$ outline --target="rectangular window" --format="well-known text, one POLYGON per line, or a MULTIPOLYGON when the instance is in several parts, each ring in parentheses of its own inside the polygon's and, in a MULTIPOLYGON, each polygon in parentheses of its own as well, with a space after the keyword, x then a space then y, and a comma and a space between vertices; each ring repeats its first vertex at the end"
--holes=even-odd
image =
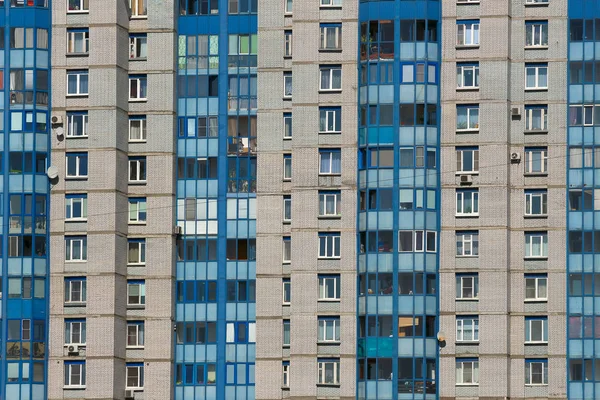
POLYGON ((543 174, 547 173, 547 148, 525 148, 525 174, 543 174))
POLYGON ((548 90, 548 64, 525 64, 525 79, 526 77, 525 86, 526 90, 548 90))
POLYGON ((340 247, 341 237, 339 233, 319 233, 319 258, 340 258, 340 247))
POLYGON ((289 381, 290 377, 290 365, 289 361, 286 361, 282 362, 282 375, 283 373, 282 380, 282 386, 288 388, 290 383, 289 381))
POLYGON ((284 264, 288 263, 291 263, 291 237, 287 236, 284 236, 282 241, 283 247, 283 262, 284 264))
POLYGON ((324 107, 319 108, 319 133, 341 133, 341 107, 334 108, 324 107))
POLYGON ((291 154, 284 154, 283 159, 283 167, 284 171, 283 178, 285 180, 291 180, 292 178, 292 158, 291 154))
POLYGON ((525 344, 532 344, 548 343, 548 321, 547 317, 525 317, 525 344))
POLYGON ((456 127, 457 131, 479 131, 479 105, 461 105, 457 107, 457 118, 456 127))
POLYGON ((319 217, 337 217, 341 216, 341 192, 319 192, 319 217))
POLYGON ((129 122, 129 142, 146 142, 146 117, 130 117, 129 122))
POLYGON ((525 301, 547 301, 547 275, 525 275, 525 301))
POLYGON ((146 183, 146 174, 147 168, 146 161, 146 157, 130 157, 129 162, 129 183, 146 183))
POLYGON ((87 292, 86 279, 84 278, 70 278, 65 280, 65 287, 64 291, 65 303, 69 304, 78 305, 85 305, 87 297, 86 292, 87 292))
POLYGON ((317 384, 331 384, 336 385, 340 384, 340 363, 339 359, 326 360, 324 359, 318 359, 318 379, 317 384))
POLYGON ((525 232, 525 258, 547 258, 547 251, 548 241, 547 232, 525 232))
POLYGON ((340 321, 339 317, 319 317, 318 322, 318 335, 317 342, 340 342, 340 321))
POLYGON ((548 385, 548 359, 525 359, 525 385, 548 385))
POLYGON ((479 30, 480 26, 479 21, 463 21, 457 20, 457 46, 479 46, 479 30))
POLYGON ((67 54, 72 55, 81 55, 88 54, 89 50, 89 29, 67 29, 67 54))
POLYGON ((577 105, 575 106, 569 106, 569 113, 568 122, 569 126, 591 126, 600 124, 600 106, 594 105, 577 105))
POLYGON ((414 231, 399 231, 398 235, 399 237, 399 252, 436 252, 437 246, 437 232, 433 231, 427 231, 418 230, 414 231))
POLYGON ((548 21, 525 21, 526 39, 525 47, 548 47, 548 21))
POLYGON ((340 300, 340 275, 319 275, 319 300, 340 300))
POLYGON ((292 80, 292 73, 290 72, 284 72, 283 76, 284 82, 284 98, 291 98, 292 96, 292 87, 293 89, 292 80))
POLYGON ((65 388, 85 388, 86 382, 86 369, 85 362, 80 361, 74 362, 69 361, 65 361, 64 366, 64 384, 65 388))
POLYGON ((67 112, 67 122, 66 137, 69 138, 88 137, 88 115, 86 111, 85 113, 79 112, 67 112))
POLYGON ((127 363, 126 366, 126 389, 137 390, 142 390, 144 386, 144 368, 143 364, 133 363, 127 363))
MULTIPOLYGON (((527 5, 536 4, 548 4, 549 0, 525 0, 525 4, 527 5)), ((465 1, 463 0, 458 0, 461 1, 465 1)), ((475 0, 471 0, 469 1, 473 1, 475 0)), ((480 0, 476 0, 478 1, 480 0)))
POLYGON ((456 358, 456 385, 479 385, 478 376, 479 364, 478 359, 466 359, 456 358))
POLYGON ((292 46, 293 34, 291 30, 288 30, 284 31, 284 57, 291 57, 292 55, 292 51, 293 47, 292 46))
POLYGON ((88 174, 88 153, 66 153, 66 178, 87 178, 88 174))
POLYGON ((286 139, 291 139, 292 137, 292 113, 285 113, 283 114, 284 128, 284 133, 283 138, 286 139))
POLYGON ((341 7, 342 3, 342 0, 320 0, 320 3, 321 7, 341 7))
POLYGON ((456 316, 456 342, 479 342, 479 323, 478 316, 456 316))
POLYGON ((283 320, 283 346, 285 347, 289 347, 290 345, 291 334, 290 327, 290 320, 283 320))
POLYGON ((341 77, 342 71, 341 66, 320 66, 320 90, 324 91, 335 90, 341 90, 341 77))
POLYGON ((127 281, 127 306, 141 306, 145 305, 145 281, 127 281))
POLYGON ((69 262, 79 262, 87 260, 87 236, 65 236, 66 251, 65 260, 69 262))
POLYGON ((525 190, 525 216, 542 216, 547 215, 547 190, 525 190))
POLYGON ((129 101, 140 101, 147 100, 147 78, 144 74, 143 76, 129 76, 129 101))
POLYGON ((137 34, 135 35, 130 35, 129 39, 129 43, 130 49, 129 56, 130 60, 142 60, 147 58, 147 34, 137 34))
POLYGON ((478 298, 478 274, 470 275, 456 275, 456 300, 473 300, 478 298))
POLYGON ((87 194, 74 194, 70 195, 66 195, 65 201, 66 205, 65 218, 66 220, 77 221, 83 221, 87 220, 87 194))
POLYGON ((65 319, 65 344, 71 344, 86 345, 86 320, 77 320, 65 319))
POLYGON ((147 0, 130 0, 131 17, 134 18, 147 18, 147 0))
POLYGON ((342 28, 341 24, 321 24, 320 29, 320 50, 342 50, 342 28))
POLYGON ((478 190, 456 190, 456 216, 478 216, 478 190))
MULTIPOLYGON (((586 147, 572 146, 569 150, 569 168, 573 169, 586 168, 592 168, 594 160, 594 149, 591 147, 586 147)), ((600 161, 600 149, 596 148, 596 161, 600 161)))
POLYGON ((320 149, 319 152, 320 163, 319 174, 322 175, 337 175, 341 174, 341 151, 338 149, 320 149))
POLYGON ((147 210, 147 205, 146 198, 129 198, 128 203, 129 201, 129 224, 138 224, 146 222, 147 213, 146 208, 147 210))
POLYGON ((478 232, 464 232, 456 231, 456 255, 466 257, 478 257, 478 232))
POLYGON ((547 106, 533 105, 525 106, 525 120, 526 124, 525 129, 527 131, 547 131, 547 123, 548 113, 547 106))
POLYGON ((292 210, 291 208, 292 204, 291 196, 284 196, 283 201, 283 222, 291 222, 292 210))
POLYGON ((129 239, 128 244, 128 265, 145 265, 145 255, 146 243, 145 239, 129 239))
POLYGON ((127 321, 127 348, 144 348, 144 321, 127 321))
POLYGON ((283 279, 282 282, 283 298, 282 300, 283 304, 290 304, 291 300, 291 283, 290 279, 283 279))
POLYGON ((68 8, 67 12, 70 13, 76 13, 80 12, 83 13, 83 12, 87 13, 89 10, 89 0, 68 0, 68 8))
POLYGON ((88 95, 88 76, 89 74, 87 70, 79 71, 81 70, 67 70, 67 96, 79 96, 88 95))
POLYGON ((462 174, 467 173, 479 173, 479 150, 476 148, 464 148, 456 147, 457 173, 462 174))
POLYGON ((457 89, 479 89, 479 64, 457 64, 457 89))
POLYGON ((287 14, 289 14, 293 12, 293 0, 284 0, 285 8, 284 12, 287 14))

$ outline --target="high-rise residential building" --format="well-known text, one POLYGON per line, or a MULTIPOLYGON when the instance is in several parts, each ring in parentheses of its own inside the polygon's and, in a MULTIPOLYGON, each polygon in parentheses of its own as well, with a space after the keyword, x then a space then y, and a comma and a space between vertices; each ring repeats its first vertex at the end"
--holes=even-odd
POLYGON ((598 267, 600 250, 600 180, 594 175, 600 161, 600 54, 600 1, 581 0, 0 0, 0 214, 0 400, 116 399, 161 400, 332 400, 600 398, 600 315, 598 267))

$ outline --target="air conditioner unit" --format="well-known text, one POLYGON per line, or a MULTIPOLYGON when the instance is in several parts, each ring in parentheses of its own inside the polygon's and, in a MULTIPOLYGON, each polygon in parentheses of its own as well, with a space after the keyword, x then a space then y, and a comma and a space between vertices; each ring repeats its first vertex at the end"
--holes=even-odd
POLYGON ((180 236, 178 235, 182 235, 183 231, 181 226, 175 226, 173 229, 173 235, 180 236))
POLYGON ((134 391, 132 390, 125 390, 125 396, 124 396, 126 400, 130 400, 135 398, 134 395, 134 391))
POLYGON ((519 107, 513 107, 511 113, 512 117, 520 117, 521 115, 521 111, 519 107))
POLYGON ((80 349, 79 345, 75 345, 77 344, 73 345, 69 345, 67 348, 69 354, 73 354, 74 355, 79 354, 80 350, 80 349))
POLYGON ((512 163, 517 163, 521 161, 521 157, 520 153, 516 152, 512 152, 510 158, 512 163))
POLYGON ((472 182, 472 176, 468 174, 465 174, 460 176, 460 183, 463 184, 471 184, 472 182))
POLYGON ((61 124, 63 123, 63 119, 61 115, 54 114, 51 118, 51 123, 54 124, 61 124))

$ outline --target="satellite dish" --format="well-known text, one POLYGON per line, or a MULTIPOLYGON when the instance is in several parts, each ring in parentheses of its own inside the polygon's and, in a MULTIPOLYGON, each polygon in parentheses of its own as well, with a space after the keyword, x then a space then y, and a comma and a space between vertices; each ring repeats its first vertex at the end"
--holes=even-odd
POLYGON ((445 333, 440 331, 439 333, 438 331, 437 338, 439 342, 444 342, 446 340, 446 336, 445 333))
POLYGON ((58 137, 62 137, 64 134, 64 129, 61 125, 61 127, 57 127, 55 130, 56 136, 58 137))
POLYGON ((50 180, 52 180, 58 177, 58 172, 59 174, 58 168, 55 166, 49 166, 47 170, 47 175, 50 180))

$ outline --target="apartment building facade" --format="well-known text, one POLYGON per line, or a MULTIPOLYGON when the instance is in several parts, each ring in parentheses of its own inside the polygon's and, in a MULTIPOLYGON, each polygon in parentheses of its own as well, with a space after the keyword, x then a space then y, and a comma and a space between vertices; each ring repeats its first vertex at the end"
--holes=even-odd
POLYGON ((600 39, 600 5, 590 0, 65 0, 0 0, 2 31, 2 139, 0 217, 2 223, 2 291, 0 365, 0 399, 359 399, 550 398, 595 399, 600 375, 596 352, 596 233, 596 141, 597 43, 600 39))

